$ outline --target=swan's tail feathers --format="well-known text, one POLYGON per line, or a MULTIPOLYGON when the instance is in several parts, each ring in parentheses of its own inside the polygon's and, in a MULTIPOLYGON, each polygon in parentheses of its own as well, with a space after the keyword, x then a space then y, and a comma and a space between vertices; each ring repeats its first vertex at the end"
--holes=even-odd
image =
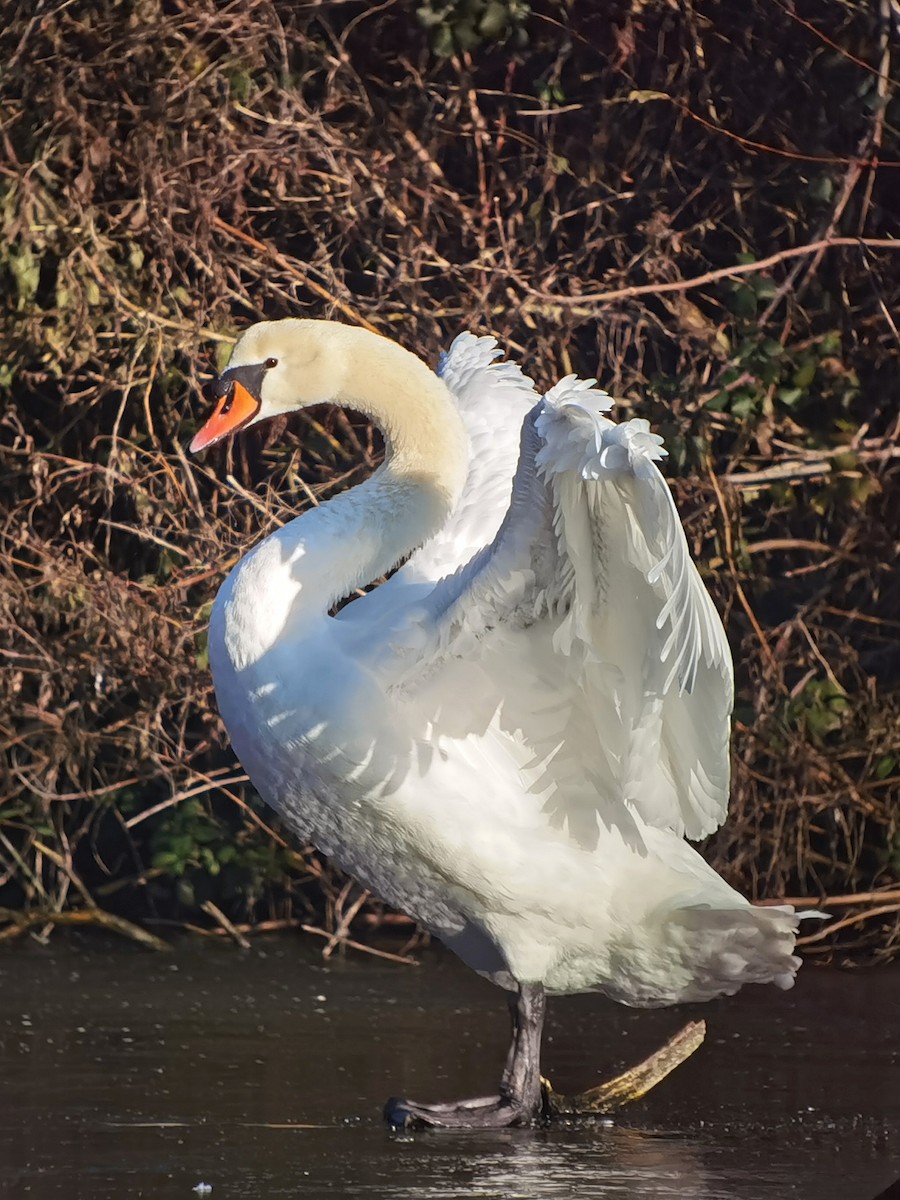
POLYGON ((690 945, 694 962, 693 978, 681 999, 694 1001, 734 994, 746 983, 772 983, 782 989, 792 988, 801 960, 794 952, 799 923, 804 918, 824 918, 827 914, 810 911, 797 912, 791 905, 767 906, 745 906, 721 909, 690 905, 678 910, 670 916, 673 937, 690 945))

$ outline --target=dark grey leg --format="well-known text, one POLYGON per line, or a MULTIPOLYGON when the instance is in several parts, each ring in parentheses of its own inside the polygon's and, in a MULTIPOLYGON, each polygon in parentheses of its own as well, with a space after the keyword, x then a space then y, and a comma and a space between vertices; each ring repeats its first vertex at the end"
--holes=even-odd
POLYGON ((545 994, 542 984, 522 984, 519 989, 513 1014, 512 1044, 501 1084, 500 1093, 538 1114, 541 1109, 541 1086, 540 1055, 541 1037, 545 1013, 545 994))
POLYGON ((454 1103, 440 1104, 422 1104, 402 1098, 391 1098, 385 1106, 384 1115, 388 1123, 396 1128, 492 1128, 528 1124, 541 1114, 540 1046, 545 1006, 544 987, 538 983, 520 984, 514 1001, 510 1003, 512 1019, 512 1039, 498 1095, 454 1103))

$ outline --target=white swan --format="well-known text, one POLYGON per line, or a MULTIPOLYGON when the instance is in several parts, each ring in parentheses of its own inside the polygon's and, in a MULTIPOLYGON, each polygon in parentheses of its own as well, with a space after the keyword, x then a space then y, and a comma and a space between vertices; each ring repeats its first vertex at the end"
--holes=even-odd
POLYGON ((261 795, 307 838, 366 886, 434 932, 471 967, 513 992, 513 1040, 498 1097, 441 1106, 389 1101, 389 1120, 444 1125, 512 1124, 530 1120, 540 1108, 539 1049, 545 992, 600 991, 628 1005, 665 1005, 733 993, 747 981, 790 986, 799 963, 793 952, 798 917, 790 907, 753 907, 718 876, 686 841, 713 831, 726 815, 733 666, 721 622, 692 561, 668 487, 655 463, 666 453, 643 419, 616 424, 603 415, 613 402, 591 383, 567 377, 541 398, 516 366, 498 361, 494 339, 460 335, 433 374, 415 355, 370 332, 326 321, 288 320, 255 325, 244 333, 216 387, 217 409, 190 445, 192 452, 276 414, 327 401, 364 413, 384 431, 387 460, 367 482, 306 513, 260 543, 235 567, 218 594, 208 644, 219 707, 237 753, 261 795), (410 556, 385 585, 329 616, 333 604, 410 556))

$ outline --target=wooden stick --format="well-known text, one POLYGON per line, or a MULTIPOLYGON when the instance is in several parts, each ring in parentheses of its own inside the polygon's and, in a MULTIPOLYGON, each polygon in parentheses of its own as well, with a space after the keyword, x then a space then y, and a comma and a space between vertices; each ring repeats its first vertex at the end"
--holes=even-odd
POLYGON ((643 1096, 699 1048, 705 1038, 706 1030, 705 1021, 689 1023, 649 1057, 610 1080, 575 1096, 565 1096, 554 1091, 548 1080, 542 1080, 544 1103, 551 1116, 585 1116, 609 1114, 643 1096))
POLYGON ((150 949, 167 952, 171 948, 166 942, 129 921, 95 907, 82 909, 55 912, 44 909, 19 912, 8 909, 0 909, 0 921, 9 921, 9 925, 0 931, 0 941, 12 939, 37 926, 50 925, 81 926, 98 925, 129 938, 150 949))
POLYGON ((817 897, 786 897, 757 903, 761 906, 766 906, 774 904, 808 908, 819 907, 844 907, 861 904, 900 901, 900 888, 894 888, 842 895, 817 897))

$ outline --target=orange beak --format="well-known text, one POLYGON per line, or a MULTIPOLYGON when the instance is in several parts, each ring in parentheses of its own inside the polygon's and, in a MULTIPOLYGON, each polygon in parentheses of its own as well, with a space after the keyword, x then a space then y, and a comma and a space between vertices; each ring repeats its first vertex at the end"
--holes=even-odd
POLYGON ((190 443, 189 450, 194 453, 207 448, 246 425, 260 410, 260 400, 231 372, 227 371, 214 383, 213 392, 218 401, 212 414, 190 443))

